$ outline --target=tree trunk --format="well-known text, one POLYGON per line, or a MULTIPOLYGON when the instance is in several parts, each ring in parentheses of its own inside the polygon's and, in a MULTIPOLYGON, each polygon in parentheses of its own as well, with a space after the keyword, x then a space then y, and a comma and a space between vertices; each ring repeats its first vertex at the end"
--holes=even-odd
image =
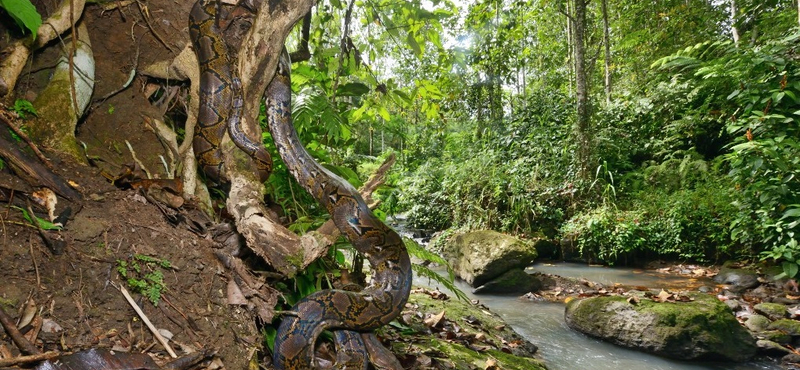
POLYGON ((571 8, 572 1, 567 1, 567 7, 566 11, 567 15, 566 31, 567 39, 567 54, 568 76, 569 83, 568 90, 568 94, 572 95, 573 90, 572 75, 573 77, 574 65, 573 61, 574 53, 574 39, 573 35, 574 31, 573 27, 574 27, 573 23, 571 8))
POLYGON ((606 104, 609 105, 611 101, 612 86, 611 83, 611 63, 610 40, 610 35, 607 5, 607 0, 602 0, 601 4, 604 29, 605 62, 605 81, 606 104))
POLYGON ((574 128, 574 134, 577 141, 578 148, 577 152, 578 170, 579 177, 582 179, 589 179, 590 135, 589 131, 590 111, 588 93, 588 83, 586 67, 585 45, 584 45, 586 21, 586 0, 574 0, 573 44, 574 52, 574 56, 577 116, 574 128))
POLYGON ((736 26, 737 14, 737 9, 735 0, 730 0, 730 9, 731 31, 732 37, 735 44, 738 48, 740 36, 738 29, 736 26))

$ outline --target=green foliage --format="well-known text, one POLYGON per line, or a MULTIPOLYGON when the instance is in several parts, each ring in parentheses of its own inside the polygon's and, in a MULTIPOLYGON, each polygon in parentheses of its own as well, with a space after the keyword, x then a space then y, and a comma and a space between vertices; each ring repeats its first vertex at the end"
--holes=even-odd
MULTIPOLYGON (((61 230, 63 226, 59 224, 55 224, 47 220, 34 215, 32 215, 39 227, 44 230, 61 230)), ((29 213, 24 209, 16 206, 12 206, 12 208, 19 210, 22 214, 25 220, 31 223, 34 222, 29 213)))
POLYGON ((449 275, 445 277, 430 269, 426 265, 414 263, 412 266, 415 276, 427 278, 440 284, 452 292, 460 299, 469 302, 468 298, 454 283, 455 275, 451 266, 442 257, 427 250, 422 247, 412 239, 404 238, 404 243, 410 256, 420 259, 429 263, 434 263, 441 266, 445 266, 449 275))
POLYGON ((787 278, 791 279, 796 277, 800 268, 800 247, 796 239, 791 239, 785 244, 775 246, 770 250, 763 251, 760 256, 762 261, 770 259, 780 263, 783 270, 783 272, 775 277, 776 279, 787 278))
POLYGON ((734 182, 731 191, 735 196, 733 203, 739 210, 730 225, 733 238, 765 256, 769 256, 781 263, 781 255, 790 266, 795 260, 785 250, 799 232, 800 212, 795 211, 800 200, 800 184, 796 180, 800 167, 800 122, 798 118, 800 110, 800 82, 795 81, 800 69, 793 61, 796 45, 800 38, 800 33, 795 30, 777 39, 748 47, 735 47, 731 42, 706 42, 692 46, 656 62, 656 66, 674 73, 672 78, 692 86, 704 96, 705 105, 693 108, 714 107, 719 117, 723 137, 728 137, 727 144, 728 153, 724 157, 729 168, 729 175, 734 182))
POLYGON ((28 119, 27 115, 29 114, 33 116, 37 116, 38 115, 34 107, 30 101, 22 99, 16 99, 14 104, 11 108, 11 111, 15 112, 19 117, 23 119, 28 119))
MULTIPOLYGON (((732 204, 732 197, 727 190, 729 185, 720 174, 705 173, 710 179, 694 186, 671 190, 660 185, 665 180, 653 178, 640 192, 616 204, 607 204, 578 213, 564 224, 561 230, 564 235, 576 241, 583 257, 591 260, 610 264, 639 262, 655 258, 677 259, 701 262, 718 262, 730 257, 746 256, 748 251, 730 237, 729 226, 737 214, 737 210, 732 204)), ((673 177, 672 173, 658 177, 673 177)))
POLYGON ((0 0, 0 8, 5 9, 8 14, 12 17, 21 29, 30 31, 34 38, 38 30, 42 23, 41 15, 37 11, 34 5, 28 0, 0 0))
POLYGON ((119 274, 126 282, 132 291, 140 293, 150 300, 154 306, 158 305, 163 293, 166 289, 162 270, 167 270, 171 269, 171 264, 168 260, 156 258, 140 254, 135 254, 127 260, 118 259, 116 269, 119 274))

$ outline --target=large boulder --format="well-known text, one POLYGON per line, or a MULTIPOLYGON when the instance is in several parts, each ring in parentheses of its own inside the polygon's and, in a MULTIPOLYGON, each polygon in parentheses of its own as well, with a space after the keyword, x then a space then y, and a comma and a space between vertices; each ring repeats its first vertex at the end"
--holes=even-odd
POLYGON ((543 283, 538 276, 529 274, 520 268, 515 268, 504 273, 498 277, 485 284, 484 284, 473 290, 473 294, 522 294, 532 292, 536 292, 542 289, 543 283))
POLYGON ((537 258, 537 252, 533 242, 524 241, 512 236, 488 230, 455 234, 448 239, 442 251, 443 256, 453 268, 456 275, 474 287, 480 286, 510 270, 517 268, 523 268, 531 264, 537 258))
POLYGON ((656 302, 650 299, 632 300, 619 296, 597 297, 570 301, 566 306, 565 319, 569 327, 589 335, 623 346, 666 357, 684 360, 702 360, 745 361, 754 356, 757 349, 755 340, 744 327, 739 324, 728 307, 713 296, 697 294, 692 302, 656 302))

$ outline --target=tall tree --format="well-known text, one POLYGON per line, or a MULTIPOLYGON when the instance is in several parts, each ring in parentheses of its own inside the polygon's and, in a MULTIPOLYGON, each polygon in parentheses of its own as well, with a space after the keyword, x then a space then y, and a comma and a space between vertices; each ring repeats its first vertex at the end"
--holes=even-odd
POLYGON ((605 62, 605 79, 604 77, 606 100, 606 105, 610 104, 612 90, 611 81, 611 63, 610 40, 610 30, 608 17, 607 0, 602 0, 601 5, 604 32, 605 62))
POLYGON ((586 64, 586 49, 585 45, 586 31, 586 22, 587 0, 572 0, 573 35, 572 39, 573 43, 576 97, 576 105, 577 115, 573 131, 577 144, 577 156, 578 174, 581 179, 588 179, 590 174, 589 163, 591 153, 590 124, 590 108, 588 78, 586 64))

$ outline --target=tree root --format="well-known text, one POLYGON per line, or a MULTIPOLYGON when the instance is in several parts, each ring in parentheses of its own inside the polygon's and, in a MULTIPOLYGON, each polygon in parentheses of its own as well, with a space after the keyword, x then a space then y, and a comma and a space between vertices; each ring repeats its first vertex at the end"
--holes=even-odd
POLYGON ((0 64, 0 96, 4 96, 10 93, 13 89, 32 51, 40 48, 58 37, 63 33, 75 25, 70 20, 76 21, 81 18, 85 4, 85 0, 63 0, 59 7, 39 28, 35 41, 31 41, 31 38, 21 39, 11 44, 2 54, 8 55, 0 64))

